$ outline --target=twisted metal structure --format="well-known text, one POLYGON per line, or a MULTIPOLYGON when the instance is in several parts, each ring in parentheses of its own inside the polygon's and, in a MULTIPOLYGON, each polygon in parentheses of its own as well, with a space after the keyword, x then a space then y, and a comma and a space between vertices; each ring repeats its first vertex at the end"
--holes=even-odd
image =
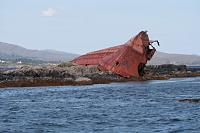
POLYGON ((112 72, 128 78, 133 77, 139 78, 143 73, 143 71, 144 67, 148 60, 150 60, 154 54, 156 50, 152 45, 155 41, 159 46, 159 42, 156 40, 153 41, 149 39, 147 32, 148 31, 141 31, 141 32, 134 37, 133 37, 127 42, 121 45, 116 46, 109 48, 104 49, 88 53, 77 58, 71 61, 74 63, 87 66, 90 65, 97 65, 100 70, 105 71, 110 71, 112 72))

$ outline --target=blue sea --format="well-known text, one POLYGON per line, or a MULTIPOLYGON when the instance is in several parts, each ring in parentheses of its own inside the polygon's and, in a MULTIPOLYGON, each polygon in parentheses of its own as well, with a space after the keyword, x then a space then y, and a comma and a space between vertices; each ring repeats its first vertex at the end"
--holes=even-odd
POLYGON ((178 99, 189 98, 200 98, 200 77, 194 78, 179 78, 167 80, 158 80, 142 82, 110 83, 112 84, 100 84, 85 86, 73 86, 51 87, 36 87, 14 88, 8 88, 0 89, 0 133, 63 133, 155 133, 200 133, 200 103, 179 102, 178 99))

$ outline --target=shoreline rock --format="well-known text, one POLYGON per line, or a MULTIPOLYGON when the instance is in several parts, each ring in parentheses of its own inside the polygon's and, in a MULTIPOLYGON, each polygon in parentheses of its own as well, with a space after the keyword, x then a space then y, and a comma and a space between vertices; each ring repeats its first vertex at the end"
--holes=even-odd
POLYGON ((177 101, 182 102, 196 103, 200 103, 200 98, 195 99, 193 98, 187 98, 183 99, 180 99, 177 101))
POLYGON ((101 71, 96 67, 98 66, 82 66, 69 62, 67 63, 63 63, 56 66, 23 66, 14 70, 0 71, 0 88, 11 87, 20 87, 47 86, 52 86, 75 85, 81 85, 102 84, 114 82, 123 82, 141 80, 139 81, 152 80, 166 80, 171 78, 184 77, 189 77, 200 76, 200 72, 199 70, 193 71, 188 71, 186 66, 184 65, 174 65, 170 64, 155 66, 146 66, 144 72, 145 72, 143 76, 139 79, 133 78, 135 77, 129 78, 125 78, 111 72, 105 72, 101 71))

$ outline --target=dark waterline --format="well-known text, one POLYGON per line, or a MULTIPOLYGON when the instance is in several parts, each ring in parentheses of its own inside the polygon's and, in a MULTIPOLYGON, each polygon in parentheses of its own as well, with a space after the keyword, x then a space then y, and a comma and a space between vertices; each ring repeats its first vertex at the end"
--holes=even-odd
POLYGON ((52 87, 36 87, 0 89, 0 132, 26 133, 31 132, 53 132, 74 133, 78 132, 83 133, 91 133, 95 132, 100 133, 132 133, 136 132, 140 133, 143 132, 147 133, 154 132, 173 132, 171 133, 180 132, 190 133, 193 132, 200 133, 200 104, 178 102, 177 99, 188 98, 200 98, 200 77, 196 78, 186 78, 172 79, 164 81, 135 82, 121 83, 103 84, 87 86, 74 86, 52 87))

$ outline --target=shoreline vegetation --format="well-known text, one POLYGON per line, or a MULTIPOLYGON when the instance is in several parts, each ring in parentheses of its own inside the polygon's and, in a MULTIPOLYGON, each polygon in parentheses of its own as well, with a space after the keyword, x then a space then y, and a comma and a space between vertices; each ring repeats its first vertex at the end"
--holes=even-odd
POLYGON ((102 84, 114 82, 140 81, 153 80, 166 80, 171 78, 188 77, 193 77, 200 76, 200 68, 187 68, 186 65, 175 65, 171 64, 159 65, 147 65, 144 70, 144 75, 140 79, 132 78, 125 78, 111 72, 103 72, 98 69, 97 66, 81 66, 70 62, 66 62, 58 65, 38 66, 22 66, 15 69, 7 70, 0 70, 0 88, 13 87, 25 87, 48 86, 53 86, 76 85, 83 85, 102 84))

